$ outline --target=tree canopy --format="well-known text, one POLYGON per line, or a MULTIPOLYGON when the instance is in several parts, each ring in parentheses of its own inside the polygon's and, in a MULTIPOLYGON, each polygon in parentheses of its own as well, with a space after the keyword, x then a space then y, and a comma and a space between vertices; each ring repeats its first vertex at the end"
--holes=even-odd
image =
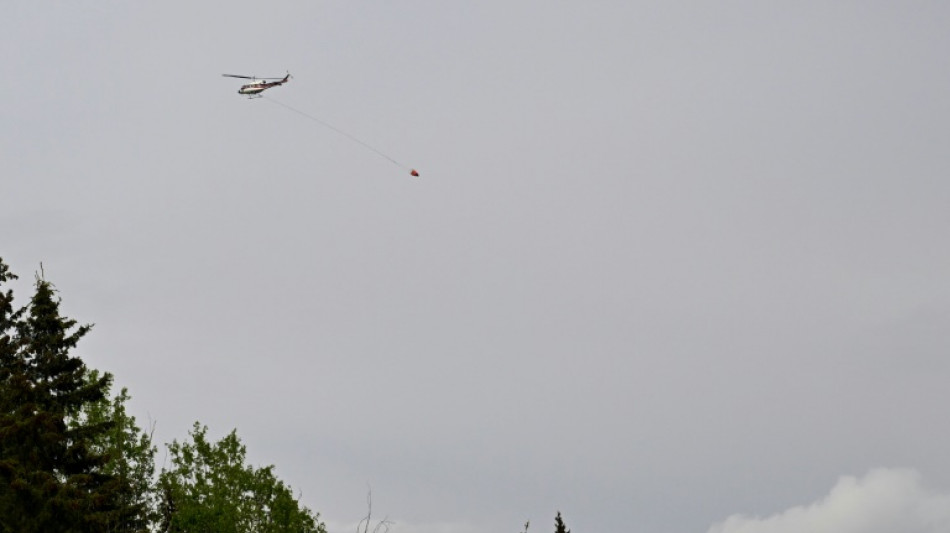
MULTIPOLYGON (((17 309, 9 283, 17 279, 0 257, 0 533, 327 533, 319 515, 300 503, 290 487, 276 477, 274 466, 255 467, 247 464, 247 450, 234 430, 216 442, 208 437, 208 427, 195 422, 186 441, 167 444, 170 465, 155 476, 155 448, 150 431, 143 430, 125 406, 131 397, 125 387, 112 397, 113 375, 88 368, 72 351, 91 328, 62 315, 55 287, 40 275, 36 278, 33 295, 28 304, 17 309)), ((559 511, 555 519, 556 533, 569 533, 559 511)), ((369 499, 370 511, 359 525, 368 530, 372 511, 369 499)), ((388 529, 390 522, 383 519, 374 530, 388 529)))
MULTIPOLYGON (((86 405, 104 400, 111 378, 107 375, 88 381, 84 363, 69 353, 92 327, 62 316, 53 285, 38 275, 35 285, 35 292, 28 306, 14 310, 12 290, 6 290, 0 303, 0 458, 0 531, 21 533, 38 532, 93 532, 113 530, 122 513, 122 501, 129 488, 121 478, 106 471, 109 455, 95 447, 94 442, 113 427, 111 420, 90 420, 83 423, 68 424, 86 405)), ((0 285, 15 278, 0 259, 0 285)))
POLYGON ((555 526, 556 528, 555 533, 570 533, 570 530, 566 528, 566 526, 561 516, 560 510, 558 511, 555 519, 555 526))
MULTIPOLYGON (((111 390, 106 388, 106 398, 87 404, 77 415, 70 418, 69 423, 71 427, 109 423, 109 430, 95 436, 90 442, 93 449, 108 456, 109 460, 102 469, 107 473, 120 479, 127 490, 122 494, 120 515, 113 531, 142 531, 148 529, 156 518, 156 500, 154 483, 155 467, 154 460, 157 449, 153 444, 151 433, 146 433, 137 423, 136 418, 128 413, 126 405, 131 397, 125 387, 115 397, 110 397, 111 390)), ((85 377, 88 382, 97 382, 101 378, 98 370, 90 370, 85 377)), ((112 375, 106 374, 111 383, 112 375)))
POLYGON ((162 522, 161 531, 171 533, 325 533, 324 525, 318 521, 319 516, 299 504, 288 487, 273 474, 274 466, 255 468, 246 464, 246 449, 234 430, 217 442, 208 439, 207 428, 196 422, 190 434, 190 441, 169 443, 171 468, 163 471, 160 478, 162 522))
POLYGON ((113 375, 88 368, 72 351, 92 327, 62 316, 54 285, 38 275, 29 304, 17 309, 9 283, 17 278, 0 258, 0 533, 134 533, 154 531, 169 533, 326 533, 318 515, 299 503, 288 486, 276 477, 273 466, 258 468, 246 465, 246 449, 234 431, 216 443, 207 438, 207 428, 195 422, 188 441, 168 444, 171 466, 155 476, 155 448, 150 433, 143 430, 125 407, 130 397, 126 389, 111 397, 113 375))

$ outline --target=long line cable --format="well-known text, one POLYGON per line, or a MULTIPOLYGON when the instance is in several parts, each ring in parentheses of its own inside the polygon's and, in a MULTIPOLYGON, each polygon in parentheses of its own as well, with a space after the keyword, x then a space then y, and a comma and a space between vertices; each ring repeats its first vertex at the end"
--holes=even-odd
POLYGON ((413 176, 419 176, 417 171, 397 161, 388 155, 360 139, 346 132, 327 122, 268 96, 262 94, 261 97, 288 110, 298 114, 334 131, 339 134, 344 136, 372 151, 391 162, 397 166, 408 171, 413 176))

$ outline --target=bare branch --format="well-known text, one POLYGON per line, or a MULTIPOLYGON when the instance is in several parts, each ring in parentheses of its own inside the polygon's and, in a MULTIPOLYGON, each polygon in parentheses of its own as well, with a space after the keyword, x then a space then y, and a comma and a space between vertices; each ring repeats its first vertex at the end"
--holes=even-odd
MULTIPOLYGON (((356 533, 369 533, 369 527, 372 523, 372 492, 370 487, 368 487, 367 500, 367 515, 358 522, 356 533)), ((371 533, 388 533, 390 528, 395 523, 386 518, 376 523, 371 533)))

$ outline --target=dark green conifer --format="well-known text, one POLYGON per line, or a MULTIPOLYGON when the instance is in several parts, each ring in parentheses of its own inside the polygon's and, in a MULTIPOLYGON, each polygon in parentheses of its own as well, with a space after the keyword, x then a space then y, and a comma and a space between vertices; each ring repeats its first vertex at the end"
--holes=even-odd
MULTIPOLYGON (((11 290, 0 294, 0 533, 94 533, 121 530, 122 496, 128 489, 121 479, 105 472, 108 456, 95 450, 91 443, 111 427, 111 421, 69 425, 70 421, 88 404, 103 401, 110 384, 110 376, 105 375, 96 380, 88 380, 86 367, 81 360, 69 353, 92 326, 77 326, 75 321, 61 316, 59 301, 51 284, 38 276, 34 295, 27 307, 14 311, 11 290)), ((0 259, 0 286, 14 278, 0 259)))
POLYGON ((556 531, 555 533, 570 533, 570 530, 566 528, 564 521, 562 519, 560 511, 558 511, 555 519, 556 531))

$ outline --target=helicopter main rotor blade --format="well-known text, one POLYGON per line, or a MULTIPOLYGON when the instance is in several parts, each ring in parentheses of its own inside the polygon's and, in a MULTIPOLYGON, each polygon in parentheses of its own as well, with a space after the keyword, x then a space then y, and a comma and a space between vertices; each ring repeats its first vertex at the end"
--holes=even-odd
POLYGON ((246 79, 257 80, 277 80, 284 79, 281 77, 264 77, 248 76, 228 74, 222 74, 222 76, 229 77, 246 79))

